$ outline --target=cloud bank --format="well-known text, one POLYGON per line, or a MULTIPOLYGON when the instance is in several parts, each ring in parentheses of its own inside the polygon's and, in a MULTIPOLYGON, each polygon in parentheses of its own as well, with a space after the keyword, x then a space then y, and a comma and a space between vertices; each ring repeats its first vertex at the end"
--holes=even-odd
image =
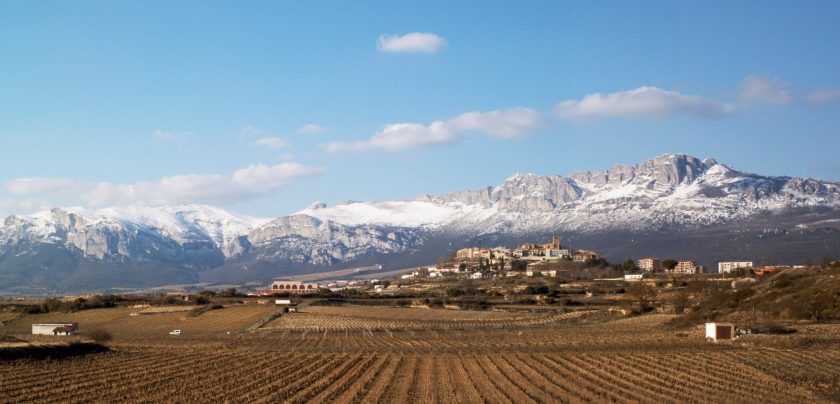
POLYGON ((761 104, 778 105, 784 106, 793 104, 794 98, 790 90, 790 86, 776 78, 763 75, 750 75, 739 84, 739 89, 738 98, 741 103, 747 105, 761 104))
POLYGON ((272 149, 283 148, 290 146, 288 142, 278 137, 264 137, 255 141, 254 144, 257 145, 272 149))
POLYGON ((645 86, 634 89, 606 94, 597 93, 589 94, 578 100, 572 99, 563 101, 555 106, 554 111, 559 118, 567 120, 593 120, 605 118, 662 118, 675 115, 688 115, 703 118, 709 118, 723 115, 732 111, 732 106, 697 96, 684 94, 649 86, 645 86))
POLYGON ((462 133, 471 132, 479 133, 498 138, 513 138, 523 136, 530 132, 544 127, 543 120, 539 112, 528 108, 519 107, 507 109, 485 112, 474 111, 465 113, 446 120, 435 121, 427 125, 416 123, 399 123, 385 125, 382 129, 367 140, 353 142, 333 142, 322 144, 321 148, 327 152, 352 151, 364 151, 372 149, 380 149, 392 151, 438 146, 456 142, 460 139, 462 133))
POLYGON ((813 105, 823 105, 838 101, 840 101, 840 88, 822 88, 814 91, 808 94, 806 98, 807 102, 813 105))
POLYGON ((415 53, 435 53, 444 48, 447 44, 446 39, 433 33, 414 32, 403 35, 381 35, 377 41, 377 49, 382 52, 415 53))
POLYGON ((322 132, 326 129, 318 124, 311 123, 304 125, 298 129, 298 132, 303 133, 307 133, 311 134, 316 133, 320 133, 322 132))
POLYGON ((170 176, 151 181, 142 181, 129 184, 117 184, 105 182, 86 182, 68 178, 17 178, 6 183, 6 189, 10 194, 31 199, 60 200, 67 204, 79 204, 90 207, 136 205, 148 205, 153 206, 192 203, 223 204, 253 199, 274 193, 293 180, 322 173, 326 168, 318 167, 309 167, 296 163, 283 163, 275 165, 255 164, 239 169, 228 175, 205 175, 201 174, 170 176))

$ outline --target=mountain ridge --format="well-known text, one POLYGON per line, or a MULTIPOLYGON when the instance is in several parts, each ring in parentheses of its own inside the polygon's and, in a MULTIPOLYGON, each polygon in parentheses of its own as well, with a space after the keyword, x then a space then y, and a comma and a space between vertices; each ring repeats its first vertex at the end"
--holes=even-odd
MULTIPOLYGON (((96 279, 99 271, 112 271, 102 275, 122 287, 130 284, 172 283, 168 279, 144 279, 143 271, 152 268, 180 281, 201 280, 209 272, 215 280, 249 279, 248 268, 262 268, 259 277, 264 278, 367 261, 391 261, 395 266, 432 260, 446 250, 479 238, 509 243, 546 234, 562 233, 621 255, 636 252, 621 244, 617 234, 654 239, 663 234, 706 234, 713 229, 730 232, 760 225, 765 227, 753 229, 759 236, 780 223, 799 231, 802 238, 832 245, 834 237, 812 234, 815 229, 840 227, 840 183, 793 177, 773 177, 738 171, 711 158, 699 159, 685 154, 666 154, 635 165, 617 165, 601 171, 583 171, 564 176, 514 173, 498 185, 437 195, 420 195, 412 200, 348 201, 330 206, 319 202, 291 215, 266 220, 233 213, 208 205, 87 209, 86 208, 57 208, 31 215, 12 215, 0 227, 0 285, 25 286, 33 282, 44 287, 76 287, 74 281, 66 281, 83 272, 86 279, 96 279), (135 268, 137 273, 124 285, 113 278, 122 268, 135 268)), ((657 245, 647 245, 643 251, 657 250, 657 245)), ((679 248, 673 253, 692 254, 679 248)))

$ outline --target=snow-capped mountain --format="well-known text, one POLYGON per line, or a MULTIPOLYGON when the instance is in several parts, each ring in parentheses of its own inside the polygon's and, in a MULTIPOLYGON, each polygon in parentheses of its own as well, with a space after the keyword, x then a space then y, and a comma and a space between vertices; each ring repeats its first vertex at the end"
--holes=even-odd
POLYGON ((412 201, 356 202, 327 207, 322 204, 314 205, 298 213, 346 224, 365 224, 423 228, 431 231, 483 233, 507 232, 516 234, 547 231, 584 232, 611 230, 654 230, 675 227, 683 228, 728 223, 747 218, 759 212, 771 212, 804 207, 840 207, 840 184, 788 177, 765 177, 735 170, 712 159, 700 160, 691 156, 669 154, 632 166, 616 166, 606 171, 575 173, 569 176, 539 176, 532 174, 515 174, 498 186, 446 194, 435 197, 424 195, 412 201))
POLYGON ((319 202, 293 215, 270 219, 254 218, 203 205, 164 207, 127 207, 100 209, 61 208, 26 216, 9 216, 0 226, 0 288, 16 286, 74 289, 198 282, 202 281, 257 280, 289 273, 375 262, 403 266, 429 262, 457 247, 473 243, 476 238, 508 244, 556 233, 606 253, 609 258, 656 254, 711 260, 725 257, 765 254, 765 258, 788 259, 809 253, 829 255, 840 250, 840 184, 809 179, 763 176, 739 171, 710 159, 701 160, 687 155, 669 154, 632 166, 616 166, 606 171, 580 172, 565 176, 513 175, 497 186, 405 200, 370 202, 345 202, 330 206, 319 202), (721 238, 746 237, 741 244, 721 243, 721 238))
POLYGON ((93 210, 81 208, 54 209, 29 216, 9 216, 0 230, 0 248, 16 246, 28 242, 51 244, 61 244, 78 251, 82 256, 100 259, 124 259, 136 254, 158 254, 173 247, 187 249, 191 246, 203 246, 210 249, 217 249, 226 256, 236 255, 237 251, 237 239, 251 230, 269 221, 231 213, 219 208, 203 205, 185 205, 170 207, 130 207, 93 210))

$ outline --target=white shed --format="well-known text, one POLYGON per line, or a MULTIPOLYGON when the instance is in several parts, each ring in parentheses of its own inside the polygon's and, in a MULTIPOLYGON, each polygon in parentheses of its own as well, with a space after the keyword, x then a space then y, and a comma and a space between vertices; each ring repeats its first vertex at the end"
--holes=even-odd
POLYGON ((735 326, 730 323, 705 323, 706 335, 706 339, 710 341, 727 340, 731 340, 736 338, 735 330, 735 326))
POLYGON ((78 323, 47 323, 43 324, 32 324, 32 335, 40 335, 63 336, 74 335, 78 328, 78 323))

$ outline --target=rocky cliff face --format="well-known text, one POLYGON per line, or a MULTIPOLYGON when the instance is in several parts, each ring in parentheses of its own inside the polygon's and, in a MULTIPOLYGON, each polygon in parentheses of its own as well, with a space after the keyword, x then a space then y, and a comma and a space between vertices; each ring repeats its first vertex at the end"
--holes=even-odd
POLYGON ((331 265, 350 260, 369 254, 405 252, 414 247, 422 245, 422 238, 414 231, 403 229, 389 229, 372 225, 348 226, 329 221, 323 221, 307 215, 294 215, 276 219, 250 232, 247 238, 251 246, 248 252, 250 260, 265 260, 304 263, 315 265, 331 265))

